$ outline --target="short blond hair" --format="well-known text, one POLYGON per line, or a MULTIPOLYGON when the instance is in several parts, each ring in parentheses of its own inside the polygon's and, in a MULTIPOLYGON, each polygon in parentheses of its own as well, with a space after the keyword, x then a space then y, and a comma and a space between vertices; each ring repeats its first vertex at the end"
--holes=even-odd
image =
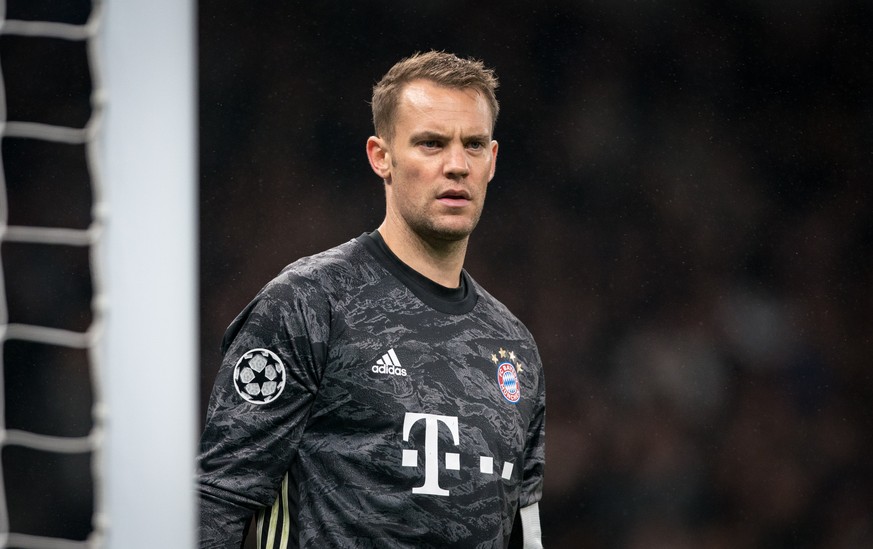
POLYGON ((396 63, 373 88, 372 107, 374 129, 377 135, 389 141, 393 138, 396 113, 400 95, 406 84, 414 80, 423 79, 445 87, 460 89, 472 88, 483 94, 491 111, 492 117, 491 131, 493 131, 499 111, 499 104, 496 97, 498 82, 496 75, 493 70, 485 67, 482 61, 470 58, 462 59, 453 54, 437 51, 431 51, 424 53, 419 52, 396 63))

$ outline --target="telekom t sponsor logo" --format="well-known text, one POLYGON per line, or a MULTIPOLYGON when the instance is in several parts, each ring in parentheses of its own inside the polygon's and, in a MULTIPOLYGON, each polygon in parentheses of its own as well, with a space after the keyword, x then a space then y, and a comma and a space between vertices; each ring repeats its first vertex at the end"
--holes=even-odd
MULTIPOLYGON (((459 446, 459 424, 458 417, 432 414, 407 412, 404 417, 403 428, 403 441, 408 442, 413 425, 424 419, 425 436, 424 445, 424 482, 421 486, 413 487, 412 493, 442 496, 448 496, 450 492, 439 485, 439 423, 443 424, 449 430, 454 446, 459 446)), ((412 449, 402 449, 402 467, 418 467, 418 450, 412 449)), ((460 470, 460 454, 456 452, 444 452, 445 470, 460 470)), ((494 464, 493 456, 479 456, 479 472, 483 474, 493 474, 494 464)), ((510 480, 514 464, 505 461, 500 476, 505 480, 510 480)))

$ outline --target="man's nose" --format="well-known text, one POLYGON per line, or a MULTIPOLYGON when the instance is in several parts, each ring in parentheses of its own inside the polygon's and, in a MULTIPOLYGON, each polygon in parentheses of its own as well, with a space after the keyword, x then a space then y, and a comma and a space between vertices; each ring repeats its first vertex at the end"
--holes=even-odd
POLYGON ((470 169, 467 155, 465 149, 462 145, 451 145, 446 148, 445 172, 447 176, 454 177, 464 177, 469 174, 470 169))

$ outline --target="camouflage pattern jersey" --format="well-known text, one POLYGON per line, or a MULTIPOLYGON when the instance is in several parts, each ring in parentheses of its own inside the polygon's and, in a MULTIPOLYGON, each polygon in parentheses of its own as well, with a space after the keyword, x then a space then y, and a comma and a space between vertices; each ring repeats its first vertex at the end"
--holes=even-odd
POLYGON ((507 547, 517 510, 541 499, 544 462, 545 385, 540 358, 530 333, 508 310, 464 272, 460 289, 448 289, 432 282, 401 263, 375 231, 317 255, 295 261, 267 284, 229 327, 222 344, 224 357, 211 397, 201 445, 198 470, 201 511, 200 548, 241 548, 251 517, 256 514, 258 548, 507 547))

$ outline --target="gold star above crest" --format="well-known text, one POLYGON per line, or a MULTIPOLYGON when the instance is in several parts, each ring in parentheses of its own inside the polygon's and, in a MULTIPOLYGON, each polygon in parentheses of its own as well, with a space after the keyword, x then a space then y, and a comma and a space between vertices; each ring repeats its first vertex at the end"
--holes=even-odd
POLYGON ((514 351, 510 351, 501 347, 497 352, 490 355, 490 359, 494 364, 498 364, 504 361, 510 361, 515 367, 517 372, 519 373, 523 372, 523 365, 519 360, 519 358, 514 351))

